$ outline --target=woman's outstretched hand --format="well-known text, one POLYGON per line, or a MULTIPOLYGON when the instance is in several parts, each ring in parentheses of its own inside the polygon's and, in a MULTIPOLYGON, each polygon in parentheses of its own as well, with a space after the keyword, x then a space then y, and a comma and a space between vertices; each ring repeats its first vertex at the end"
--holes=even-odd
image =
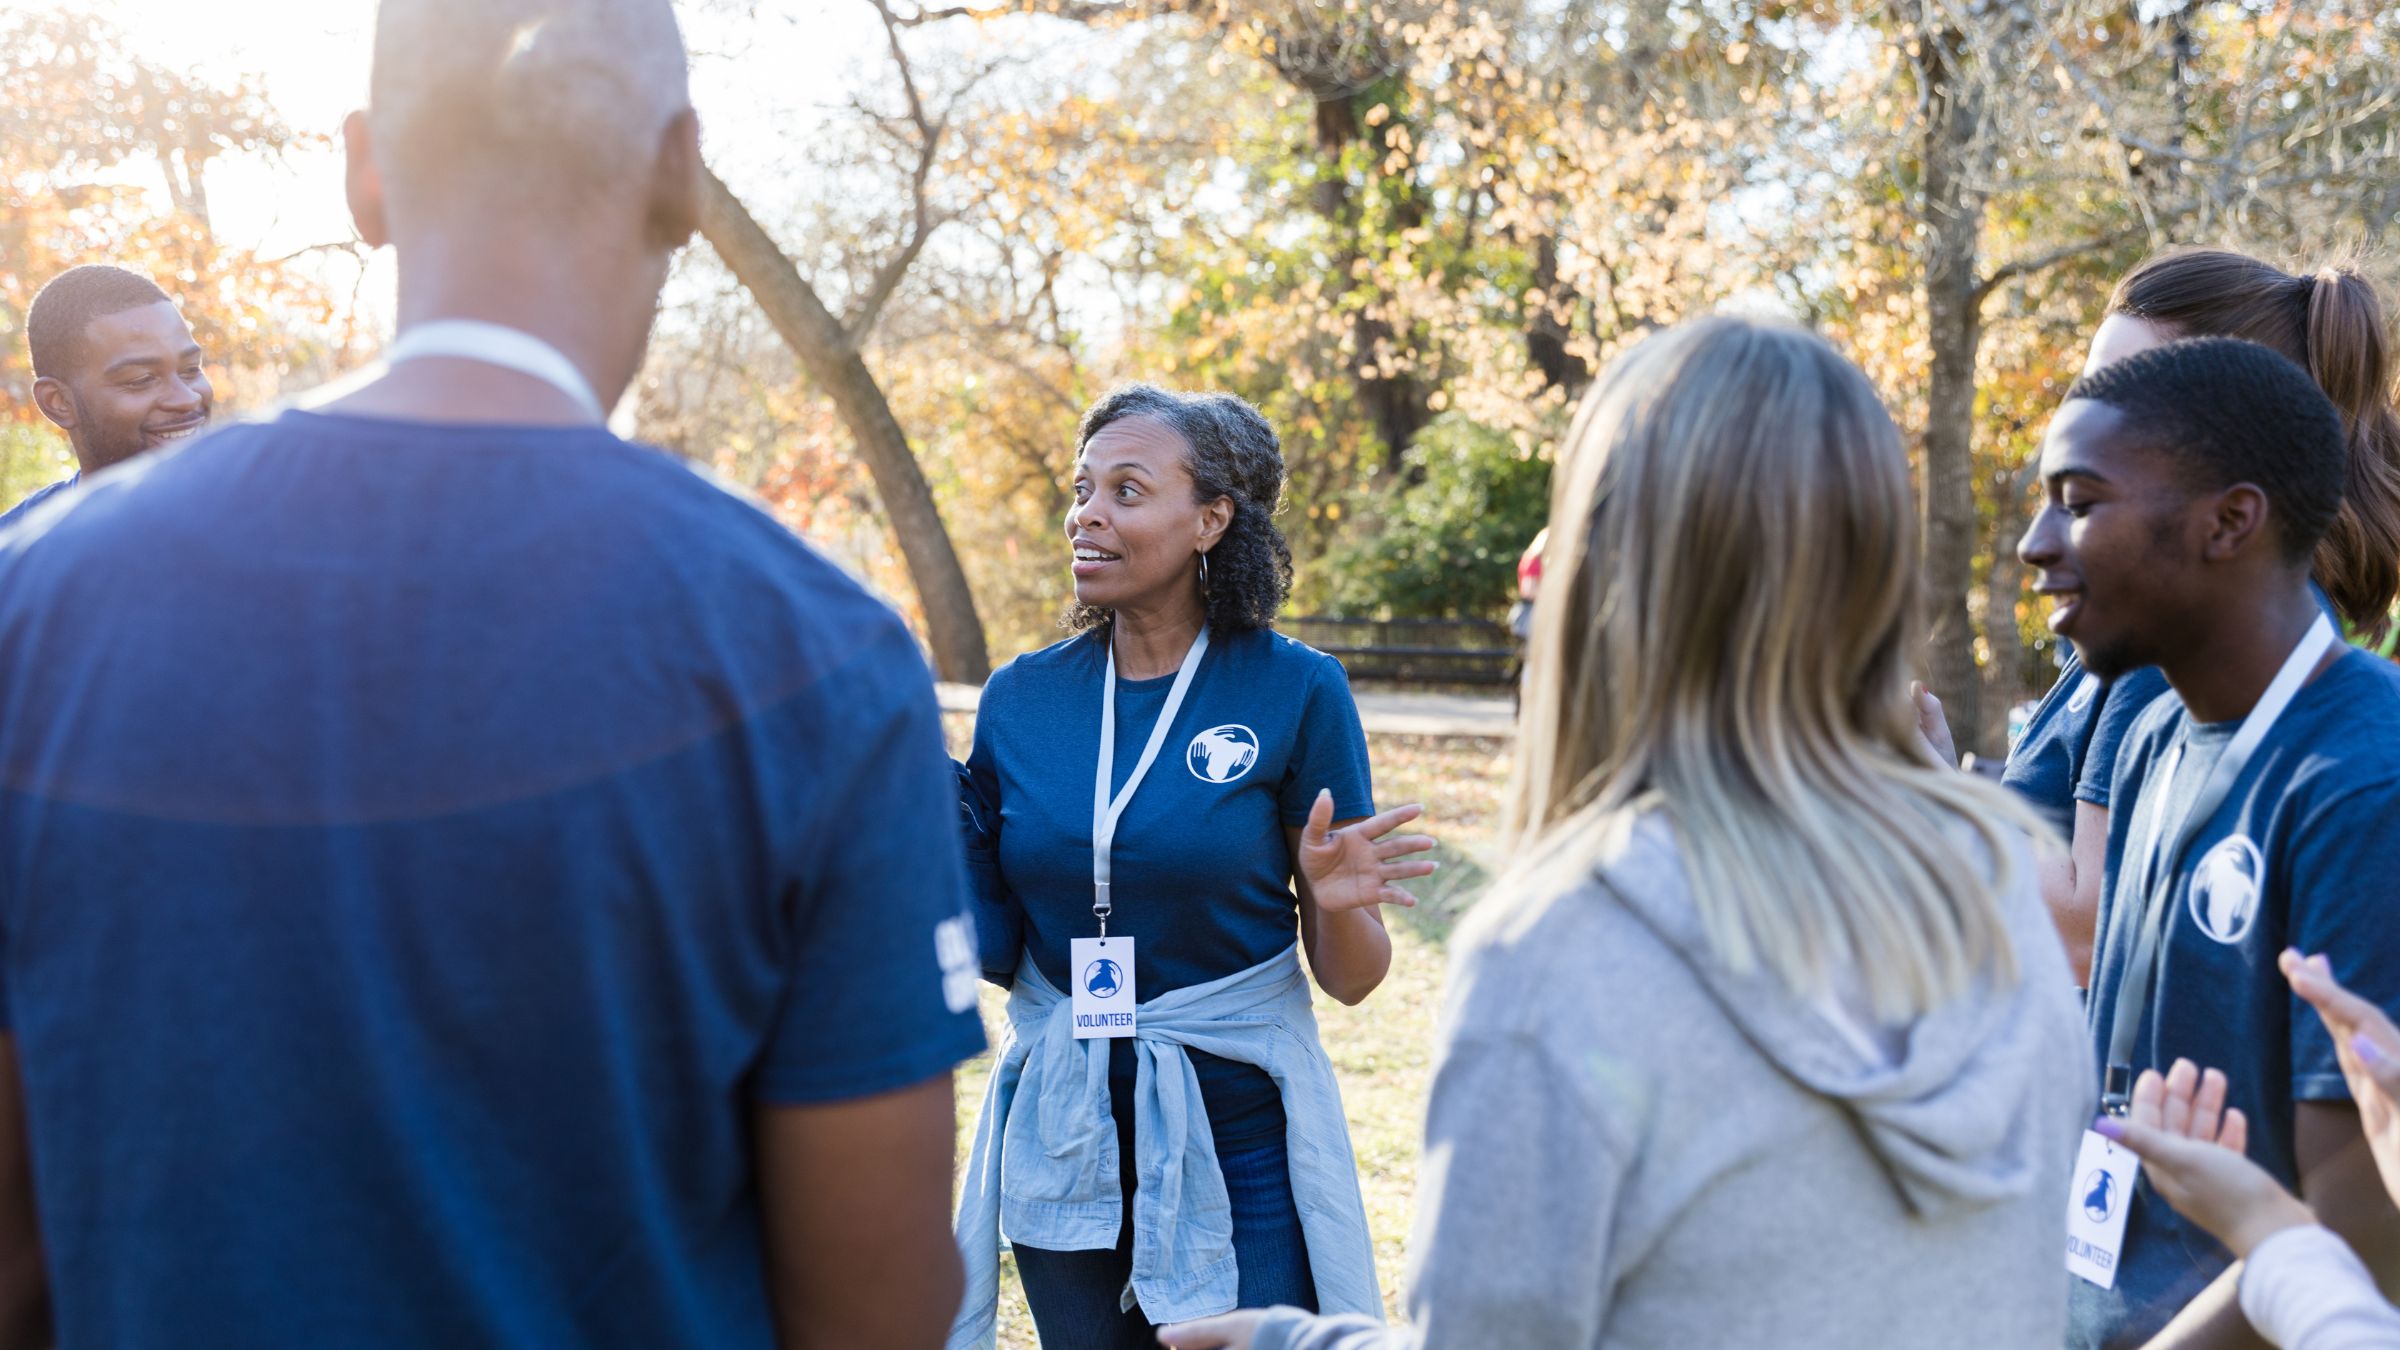
POLYGON ((2344 1076, 2359 1112, 2362 1131, 2388 1192, 2400 1193, 2400 1030, 2376 1005, 2345 989, 2335 978, 2323 954, 2303 958, 2297 950, 2285 950, 2278 961, 2295 994, 2314 1006, 2332 1038, 2344 1076))
POLYGON ((2141 1159, 2154 1187, 2171 1205, 2242 1258, 2274 1232, 2315 1222, 2312 1212, 2245 1154, 2247 1123, 2241 1110, 2224 1108, 2227 1082, 2218 1069, 2200 1073, 2189 1059, 2177 1059, 2163 1078, 2155 1069, 2145 1070, 2134 1086, 2126 1119, 2101 1118, 2094 1130, 2125 1144, 2141 1159))
POLYGON ((1159 1329, 1157 1336, 1159 1343, 1174 1350, 1249 1350, 1264 1313, 1253 1310, 1246 1310, 1178 1324, 1159 1329))
POLYGON ((1405 804, 1336 829, 1332 828, 1334 804, 1330 790, 1321 790, 1311 807, 1307 823, 1301 833, 1296 866, 1321 912, 1341 912, 1381 904, 1414 906, 1416 899, 1393 882, 1432 874, 1438 865, 1430 859, 1394 861, 1433 848, 1436 840, 1424 835, 1394 835, 1390 832, 1422 815, 1419 804, 1405 804))

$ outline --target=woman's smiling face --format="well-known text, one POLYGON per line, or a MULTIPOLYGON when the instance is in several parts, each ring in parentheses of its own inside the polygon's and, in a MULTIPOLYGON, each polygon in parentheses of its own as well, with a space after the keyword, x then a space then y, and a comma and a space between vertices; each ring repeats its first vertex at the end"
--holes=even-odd
POLYGON ((1065 530, 1073 548, 1074 588, 1079 604, 1112 609, 1153 608, 1173 596, 1177 588, 1192 588, 1197 554, 1222 533, 1231 503, 1197 504, 1184 439, 1163 422, 1135 415, 1111 422, 1093 434, 1075 463, 1073 503, 1065 518, 1065 530))

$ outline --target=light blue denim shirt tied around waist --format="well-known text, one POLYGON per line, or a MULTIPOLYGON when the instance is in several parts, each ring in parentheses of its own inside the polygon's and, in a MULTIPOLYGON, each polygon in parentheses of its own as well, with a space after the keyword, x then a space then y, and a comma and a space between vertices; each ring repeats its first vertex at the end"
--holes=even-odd
MULTIPOLYGON (((1232 1310, 1239 1295, 1230 1204, 1187 1049, 1196 1049, 1265 1070, 1283 1095, 1292 1187, 1322 1312, 1381 1315, 1381 1303, 1357 1173, 1332 1067, 1320 1043, 1296 946, 1245 971, 1139 1003, 1136 1038, 1134 1240, 1130 1296, 1151 1322, 1163 1324, 1232 1310)), ((1105 1250, 1117 1245, 1124 1208, 1109 1083, 1109 1040, 1074 1040, 1070 1002, 1026 959, 1018 970, 993 1073, 980 1111, 956 1225, 967 1274, 964 1306, 947 1343, 954 1350, 994 1345, 1000 1237, 1045 1250, 1105 1250)))

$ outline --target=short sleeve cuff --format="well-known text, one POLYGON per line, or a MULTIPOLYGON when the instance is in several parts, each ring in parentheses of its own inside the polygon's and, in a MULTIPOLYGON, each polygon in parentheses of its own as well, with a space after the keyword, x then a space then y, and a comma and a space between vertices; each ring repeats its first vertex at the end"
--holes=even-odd
POLYGON ((751 1096, 764 1104, 790 1106, 823 1104, 872 1096, 912 1086, 952 1070, 988 1049, 979 1017, 963 1016, 949 1020, 938 1033, 898 1053, 878 1059, 846 1063, 817 1061, 786 1066, 763 1062, 754 1073, 751 1096))
POLYGON ((2294 1076, 2292 1090, 2294 1101, 2350 1102, 2354 1099, 2345 1077, 2337 1073, 2303 1073, 2294 1076))
POLYGON ((2085 803, 2105 809, 2109 806, 2111 797, 2111 784, 2104 782, 2086 782, 2078 785, 2073 795, 2075 801, 2085 803))
MULTIPOLYGON (((1332 819, 1336 822, 1358 820, 1374 815, 1376 811, 1372 798, 1352 799, 1336 795, 1332 819)), ((1309 808, 1304 806, 1296 811, 1286 809, 1282 814, 1282 823, 1288 827, 1302 827, 1308 822, 1309 808)))

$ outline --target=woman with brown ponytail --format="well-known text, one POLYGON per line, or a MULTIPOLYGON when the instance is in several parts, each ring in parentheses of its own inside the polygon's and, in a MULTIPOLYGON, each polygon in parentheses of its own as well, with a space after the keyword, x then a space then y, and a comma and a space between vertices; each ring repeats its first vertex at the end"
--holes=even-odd
MULTIPOLYGON (((2381 304, 2372 283, 2345 266, 2299 276, 2238 252, 2196 248, 2154 255, 2120 280, 2090 344, 2085 373, 2178 338, 2222 336, 2257 342, 2281 353, 2309 372, 2342 414, 2349 450, 2348 481, 2340 512, 2314 557, 2313 577, 2329 610, 2356 637, 2370 642, 2383 635, 2400 581, 2400 422, 2392 403, 2390 352, 2381 304)), ((2059 678, 2011 749, 2003 780, 2033 802, 2071 842, 2069 855, 2043 862, 2042 887, 2080 979, 2089 979, 2114 769, 2119 745, 2137 717, 2167 686, 2156 669, 2141 669, 2107 681, 2085 671, 2070 651, 2059 678)), ((1937 704, 1921 699, 1930 736, 1946 744, 1937 704)))

